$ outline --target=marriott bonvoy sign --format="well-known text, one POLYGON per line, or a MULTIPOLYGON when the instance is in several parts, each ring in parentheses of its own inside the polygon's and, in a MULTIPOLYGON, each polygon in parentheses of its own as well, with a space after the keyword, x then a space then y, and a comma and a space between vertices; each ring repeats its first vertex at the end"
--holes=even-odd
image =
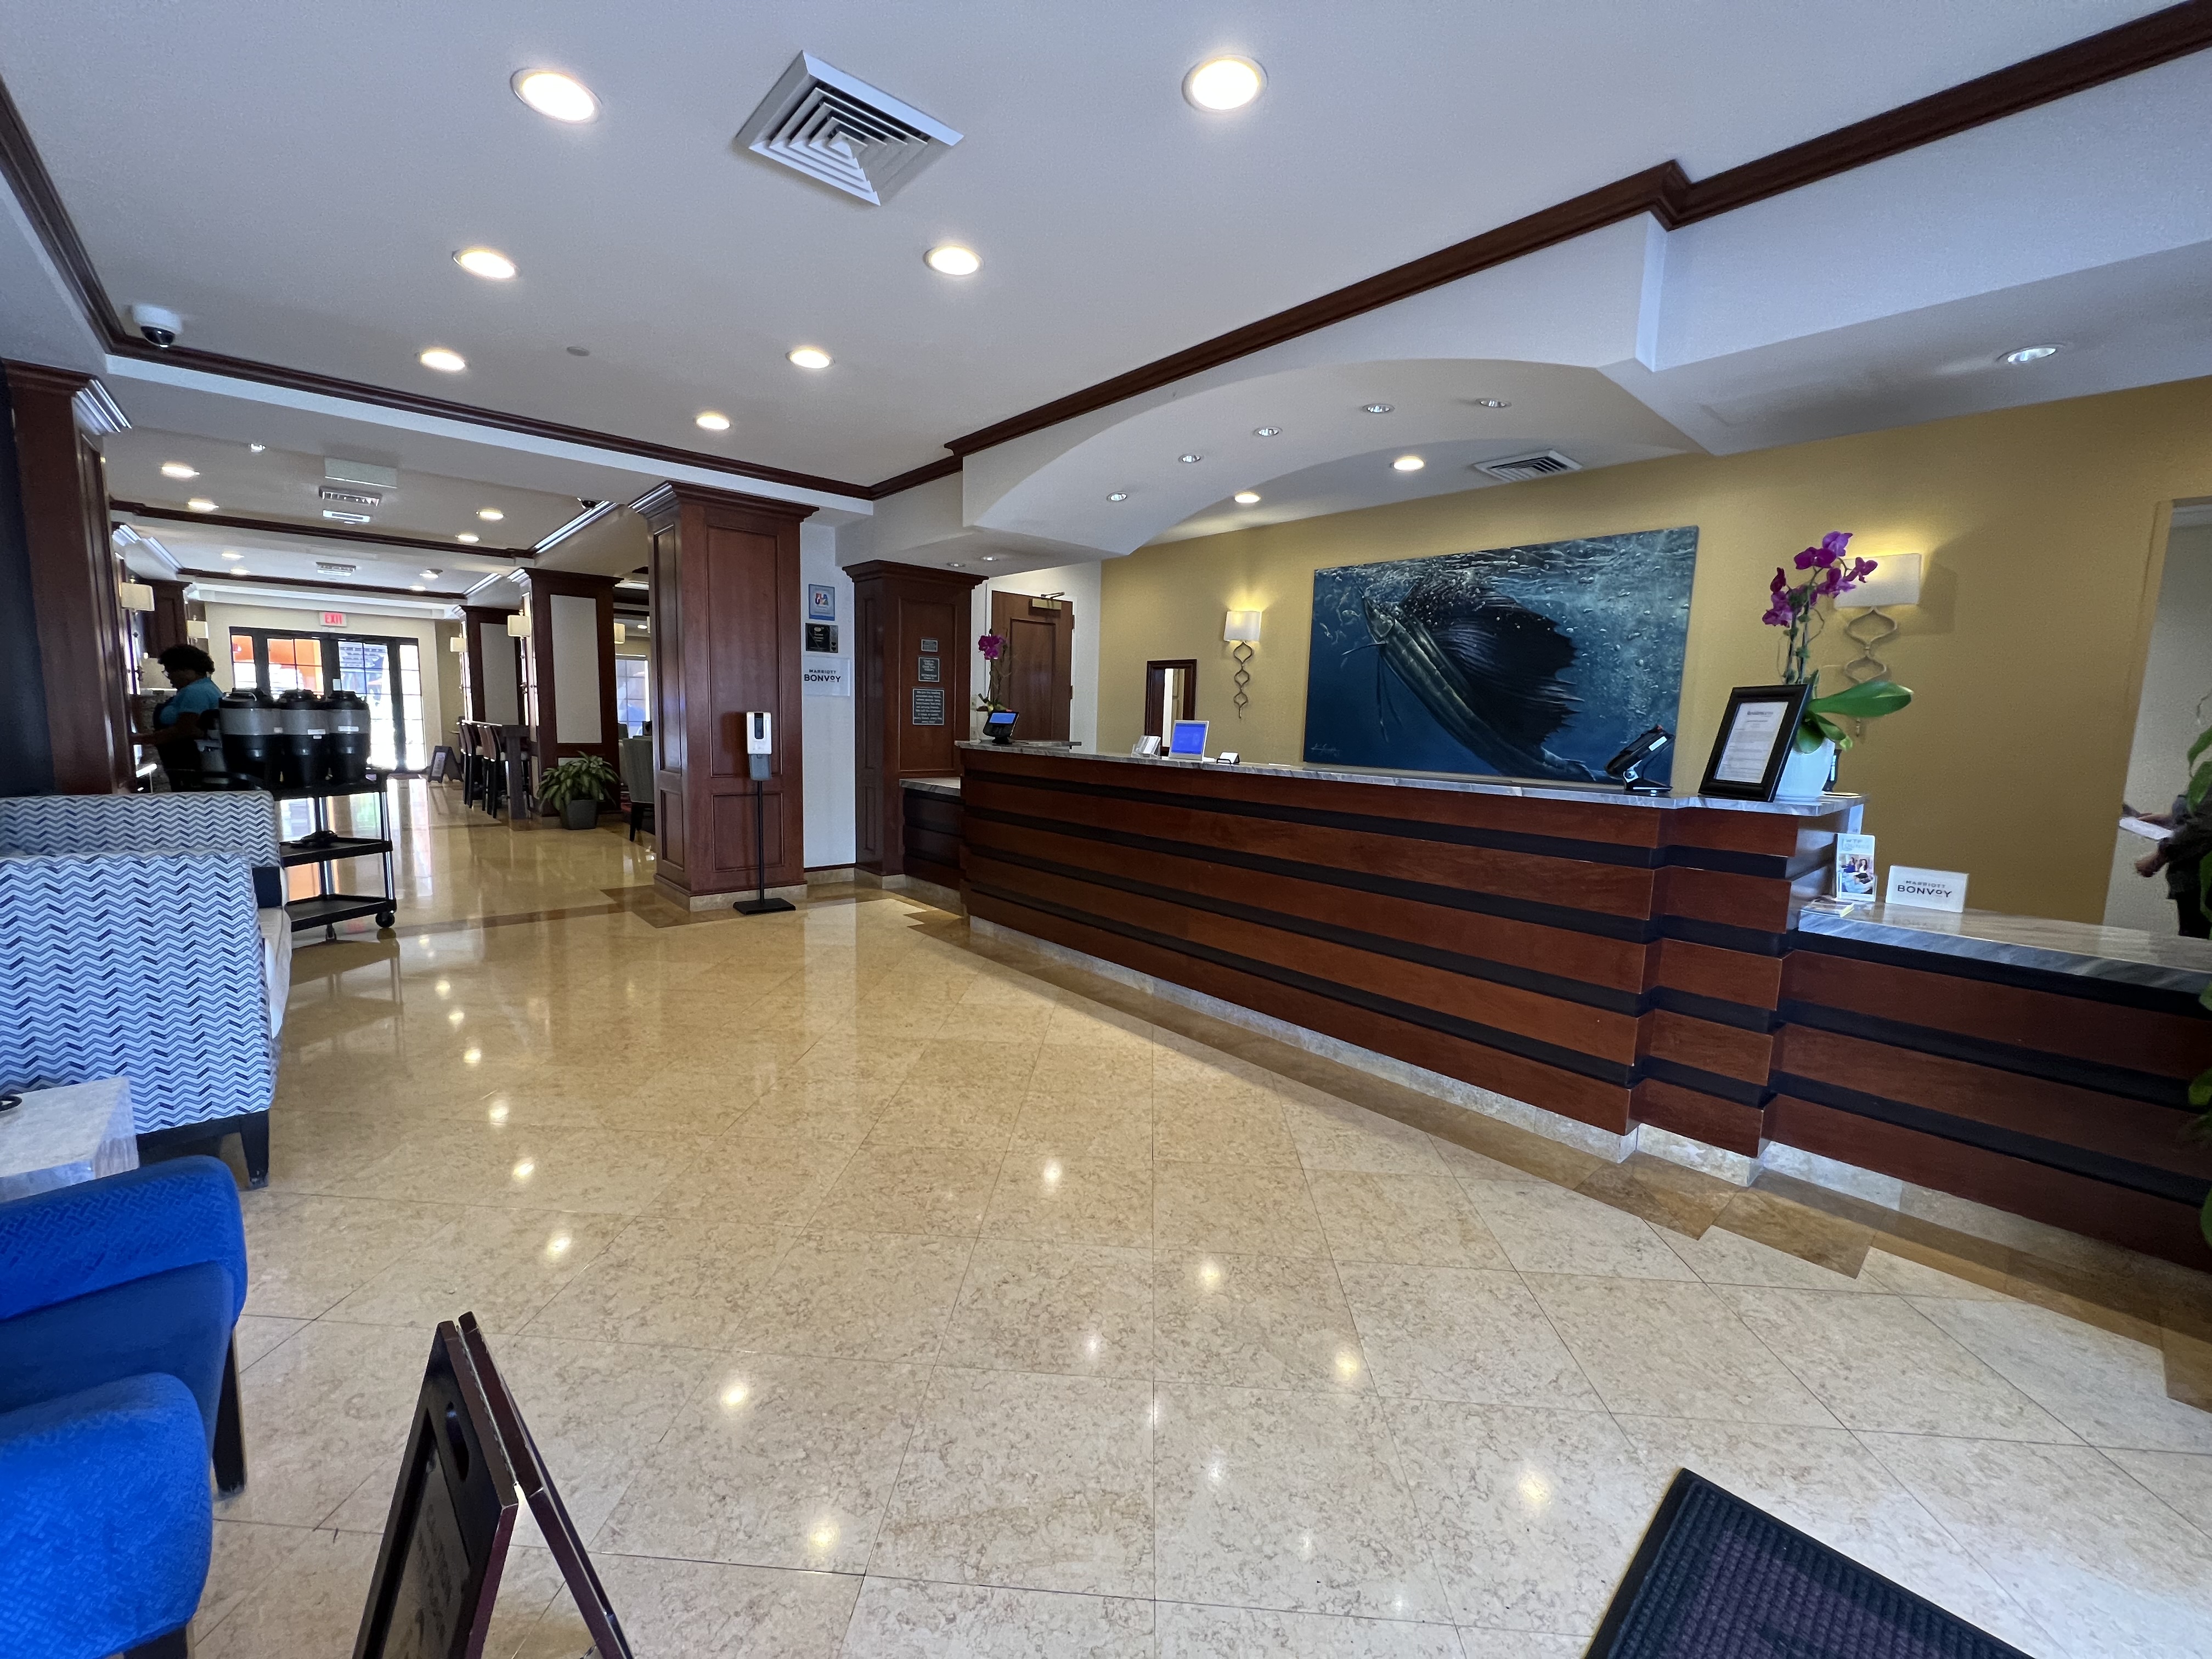
POLYGON ((1894 865, 1888 869, 1884 895, 1885 902, 1957 912, 1963 911, 1968 878, 1965 873, 1894 865))

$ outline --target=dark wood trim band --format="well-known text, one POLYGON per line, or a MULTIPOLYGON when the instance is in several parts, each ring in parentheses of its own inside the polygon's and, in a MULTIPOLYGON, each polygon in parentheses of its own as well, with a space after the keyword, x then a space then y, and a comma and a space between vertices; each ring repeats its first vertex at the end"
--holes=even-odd
POLYGON ((1777 1092, 1839 1111, 2091 1179, 2110 1186, 2186 1204, 2201 1205, 2212 1186, 2207 1178, 2161 1169, 2080 1146, 2057 1142, 1988 1123, 1956 1116, 1778 1069, 1771 1078, 1777 1092))
POLYGON ((1860 961, 2063 996, 2158 1013, 2203 1018, 2202 1006, 2194 994, 2112 980, 1944 954, 1940 951, 1903 948, 1826 933, 1795 931, 1789 936, 1790 950, 1852 958, 1860 961))
POLYGON ((323 525, 221 514, 204 514, 112 498, 108 503, 111 514, 240 530, 252 532, 404 548, 411 550, 439 553, 450 556, 494 556, 528 562, 538 556, 532 549, 489 546, 388 532, 367 532, 336 524, 323 525))
POLYGON ((1662 984, 1654 987, 1647 998, 1647 1006, 1674 1012, 1755 1033, 1770 1034, 1780 1027, 1781 1018, 1774 1010, 1719 999, 1662 984))
POLYGON ((1636 1063, 1638 1079, 1653 1079, 1754 1109, 1762 1107, 1774 1091, 1765 1087, 1657 1055, 1645 1055, 1636 1063))
POLYGON ((2194 1113, 2187 1100, 2188 1079, 2162 1077, 2118 1065, 2087 1060, 1855 1012, 1784 999, 1780 1006, 1780 1018, 1790 1024, 2033 1079, 2041 1079, 2185 1113, 2194 1113))
POLYGON ((963 465, 963 456, 950 454, 944 457, 868 486, 861 492, 870 501, 879 500, 961 471, 963 465))
POLYGON ((240 576, 227 571, 179 568, 179 578, 200 583, 218 581, 231 585, 390 597, 420 603, 463 604, 466 597, 465 591, 428 589, 419 592, 411 589, 350 582, 330 578, 306 579, 252 574, 240 576))
POLYGON ((963 458, 1411 296, 1646 213, 1667 230, 1708 219, 2212 47, 2212 0, 2187 1, 1695 182, 1672 160, 952 440, 946 447, 963 458))

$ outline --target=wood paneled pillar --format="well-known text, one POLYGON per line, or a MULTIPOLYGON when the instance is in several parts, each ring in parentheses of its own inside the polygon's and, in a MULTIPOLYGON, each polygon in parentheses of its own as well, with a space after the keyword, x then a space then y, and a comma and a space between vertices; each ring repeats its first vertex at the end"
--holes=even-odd
POLYGON ((507 619, 514 613, 490 606, 463 606, 464 652, 462 655, 466 716, 470 720, 514 723, 521 720, 518 642, 507 633, 507 619))
POLYGON ((854 593, 853 653, 856 675, 856 864, 884 877, 903 872, 903 778, 956 775, 959 769, 956 743, 967 735, 969 720, 970 592, 982 577, 885 562, 871 562, 848 569, 854 593))
POLYGON ((540 770, 567 757, 593 753, 619 769, 612 641, 614 577, 532 568, 523 579, 532 628, 524 644, 525 721, 530 725, 540 770))
POLYGON ((131 787, 137 756, 128 739, 126 632, 117 590, 100 439, 129 425, 118 407, 97 379, 78 373, 12 362, 3 364, 8 386, 56 787, 63 793, 112 793, 131 787))
POLYGON ((665 483, 630 505, 646 520, 653 548, 649 563, 657 887, 678 902, 705 908, 756 884, 755 786, 748 775, 740 715, 763 708, 773 715, 775 752, 763 789, 766 886, 804 889, 804 840, 800 522, 815 509, 799 504, 665 483))
POLYGON ((185 624, 195 607, 185 598, 188 584, 178 580, 152 580, 147 584, 154 590, 155 607, 143 622, 145 654, 155 657, 172 647, 193 643, 186 635, 185 624))

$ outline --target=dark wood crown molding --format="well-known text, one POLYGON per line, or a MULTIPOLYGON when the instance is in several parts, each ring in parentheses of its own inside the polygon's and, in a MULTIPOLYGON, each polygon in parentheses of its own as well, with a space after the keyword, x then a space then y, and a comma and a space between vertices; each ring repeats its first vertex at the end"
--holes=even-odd
POLYGON ((670 524, 684 505, 691 504, 721 512, 751 514, 764 520, 787 520, 795 523, 812 514, 817 509, 811 505, 711 489, 673 481, 660 483, 628 504, 630 510, 647 521, 649 532, 656 534, 670 524))
POLYGON ((325 525, 161 507, 112 498, 108 504, 112 513, 159 520, 216 526, 261 533, 404 548, 410 550, 440 553, 453 557, 492 556, 526 562, 538 556, 532 549, 490 546, 390 532, 369 532, 333 524, 325 525))
MULTIPOLYGON (((1427 290, 1644 213, 1668 229, 1712 217, 2212 47, 2212 0, 2189 0, 1695 182, 1671 161, 953 440, 946 447, 962 458, 1427 290)), ((924 481, 920 469, 872 489, 872 499, 924 481)))
POLYGON ((962 470, 963 460, 959 454, 952 454, 894 476, 868 487, 866 493, 869 501, 879 500, 958 472, 962 470))
POLYGON ((420 592, 409 588, 350 582, 337 579, 307 579, 257 574, 242 575, 229 572, 179 568, 177 578, 189 582, 218 582, 238 586, 263 586, 287 590, 303 590, 393 598, 419 604, 461 604, 466 596, 464 591, 428 588, 420 592))

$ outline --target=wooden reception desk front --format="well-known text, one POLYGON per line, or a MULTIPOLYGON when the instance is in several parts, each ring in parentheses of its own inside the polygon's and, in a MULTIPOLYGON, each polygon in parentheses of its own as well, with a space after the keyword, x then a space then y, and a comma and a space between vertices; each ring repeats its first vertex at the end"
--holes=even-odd
POLYGON ((1717 1152, 1756 1161, 1777 1144, 2180 1260, 2202 1261, 2194 1216, 2212 1156, 2182 1143, 2186 1078, 2212 1062, 2212 1020, 2195 1006, 2187 974, 2059 972, 1921 944, 1902 927, 1861 938, 1799 930, 1802 899, 1824 890, 1835 834, 1856 826, 1857 799, 1758 805, 1692 798, 1627 798, 1612 788, 1182 763, 963 744, 959 812, 936 830, 942 865, 956 836, 971 915, 1419 1067, 1617 1137, 1648 1126, 1717 1152))

